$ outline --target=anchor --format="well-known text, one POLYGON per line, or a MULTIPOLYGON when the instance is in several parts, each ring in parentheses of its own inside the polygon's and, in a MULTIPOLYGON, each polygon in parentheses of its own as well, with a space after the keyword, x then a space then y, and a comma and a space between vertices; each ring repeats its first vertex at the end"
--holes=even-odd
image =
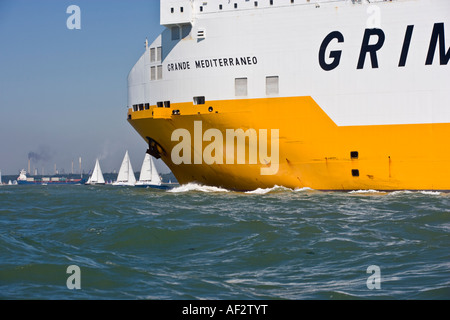
POLYGON ((148 141, 149 147, 146 152, 147 153, 154 157, 154 158, 159 159, 163 156, 166 156, 167 154, 163 147, 157 142, 153 139, 149 137, 146 137, 148 141))

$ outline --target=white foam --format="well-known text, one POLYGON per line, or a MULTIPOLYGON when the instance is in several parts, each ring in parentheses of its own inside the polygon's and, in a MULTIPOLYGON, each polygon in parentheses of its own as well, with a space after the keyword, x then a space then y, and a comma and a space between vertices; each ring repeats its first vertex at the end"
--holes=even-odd
POLYGON ((308 187, 304 187, 302 188, 297 188, 294 190, 292 191, 297 192, 310 191, 314 191, 314 189, 308 187))
MULTIPOLYGON (((388 195, 392 195, 411 194, 416 194, 418 193, 426 195, 439 195, 442 193, 438 191, 426 191, 428 190, 421 191, 401 190, 397 190, 399 191, 395 191, 387 192, 388 195)), ((369 189, 370 190, 356 190, 348 192, 348 193, 353 194, 358 194, 377 193, 386 193, 386 192, 369 189)))
POLYGON ((421 194, 428 195, 440 195, 441 193, 442 192, 434 191, 420 191, 421 194))
MULTIPOLYGON (((208 192, 206 193, 215 192, 230 192, 230 190, 218 187, 208 186, 198 184, 194 183, 188 183, 188 184, 180 186, 167 191, 174 193, 180 193, 193 191, 208 192)), ((297 192, 311 191, 313 189, 305 187, 303 188, 296 188, 295 190, 286 187, 277 185, 271 188, 260 188, 250 191, 244 192, 247 194, 266 194, 272 192, 280 191, 297 192)))
POLYGON ((259 188, 255 190, 245 192, 245 193, 250 194, 266 194, 275 191, 291 191, 291 192, 295 191, 291 189, 286 187, 275 185, 274 187, 270 188, 259 188))
POLYGON ((395 191, 388 193, 391 195, 408 194, 415 194, 432 195, 439 195, 442 193, 438 191, 426 191, 428 190, 421 191, 417 191, 403 190, 401 191, 395 191))
POLYGON ((358 194, 375 193, 381 193, 381 192, 376 190, 370 189, 366 190, 356 190, 348 192, 348 193, 353 194, 358 194))
POLYGON ((265 189, 260 188, 250 191, 245 192, 245 193, 250 194, 265 194, 270 192, 274 188, 267 188, 265 189))
POLYGON ((389 195, 393 195, 406 194, 411 194, 415 192, 412 191, 406 190, 403 190, 399 191, 394 191, 389 193, 389 195))
POLYGON ((181 185, 170 190, 167 191, 169 192, 176 193, 180 193, 193 191, 208 192, 206 193, 215 192, 229 192, 229 190, 217 187, 200 185, 195 183, 189 183, 185 185, 181 185))

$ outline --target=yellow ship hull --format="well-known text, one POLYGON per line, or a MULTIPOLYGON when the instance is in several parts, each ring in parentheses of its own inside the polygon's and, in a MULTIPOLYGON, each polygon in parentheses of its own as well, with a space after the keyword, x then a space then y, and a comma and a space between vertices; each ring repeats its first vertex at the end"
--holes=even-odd
MULTIPOLYGON (((450 148, 446 148, 450 134, 450 124, 409 124, 405 125, 337 126, 311 97, 293 97, 291 98, 278 98, 219 101, 209 102, 201 106, 190 103, 173 104, 170 108, 157 108, 153 106, 148 110, 135 112, 129 111, 128 118, 129 122, 144 139, 156 143, 157 148, 153 148, 153 155, 162 159, 172 171, 181 184, 193 182, 236 190, 251 190, 270 187, 277 185, 292 188, 302 188, 307 187, 319 190, 354 190, 365 189, 388 190, 450 190, 450 148), (179 128, 183 128, 194 134, 194 125, 195 121, 201 121, 203 130, 218 129, 225 133, 225 129, 279 129, 279 160, 277 173, 273 175, 261 175, 261 169, 269 164, 236 164, 229 164, 224 160, 222 164, 190 163, 175 164, 172 159, 171 152, 180 141, 172 141, 172 133, 179 128), (179 110, 179 114, 173 115, 173 110, 179 110)), ((203 151, 209 143, 203 143, 203 151)))

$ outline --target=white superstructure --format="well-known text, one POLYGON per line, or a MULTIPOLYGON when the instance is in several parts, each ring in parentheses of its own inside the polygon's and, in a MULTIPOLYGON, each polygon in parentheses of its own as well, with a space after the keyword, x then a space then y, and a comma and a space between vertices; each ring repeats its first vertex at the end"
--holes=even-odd
POLYGON ((450 100, 450 80, 448 67, 442 67, 440 63, 448 63, 448 46, 450 42, 450 31, 438 40, 432 65, 426 65, 430 43, 436 23, 448 21, 450 2, 443 0, 355 1, 306 1, 274 0, 272 5, 268 1, 163 1, 161 5, 161 23, 168 27, 150 46, 130 73, 129 80, 129 107, 168 101, 172 103, 192 101, 194 97, 204 96, 208 99, 219 100, 281 96, 312 96, 338 126, 450 122, 450 109, 442 102, 450 100), (319 62, 319 53, 324 40, 332 31, 343 36, 341 44, 333 37, 324 51, 324 61, 331 65, 335 58, 330 58, 330 54, 339 55, 339 63, 332 71, 323 70, 319 62), (413 26, 405 66, 399 66, 408 26, 413 26), (271 93, 267 92, 266 80, 268 76, 278 77, 278 88, 271 93), (236 78, 247 78, 246 92, 237 95, 235 82, 236 78), (381 47, 372 56, 371 51, 361 52, 366 38, 369 45, 383 42, 381 47), (357 69, 361 55, 364 60, 362 69, 357 69), (447 54, 445 58, 440 57, 439 50, 444 50, 447 54), (379 33, 370 31, 373 26, 379 28, 379 33), (446 43, 446 48, 441 48, 441 43, 446 43))

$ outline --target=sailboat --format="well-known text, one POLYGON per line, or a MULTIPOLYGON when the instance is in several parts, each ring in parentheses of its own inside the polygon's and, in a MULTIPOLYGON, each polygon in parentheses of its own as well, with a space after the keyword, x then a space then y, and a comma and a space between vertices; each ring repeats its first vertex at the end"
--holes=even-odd
POLYGON ((3 184, 2 181, 2 177, 1 170, 0 171, 0 186, 4 185, 3 184))
POLYGON ((105 183, 105 182, 100 166, 99 161, 97 158, 96 162, 92 175, 91 175, 86 183, 86 185, 104 185, 105 183))
POLYGON ((152 157, 148 152, 145 156, 142 166, 139 181, 135 184, 136 187, 152 188, 161 189, 168 189, 169 186, 162 184, 162 180, 158 172, 152 157))
POLYGON ((128 151, 126 151, 123 161, 118 174, 117 181, 112 184, 115 186, 134 186, 136 182, 136 179, 134 173, 128 153, 128 151))

